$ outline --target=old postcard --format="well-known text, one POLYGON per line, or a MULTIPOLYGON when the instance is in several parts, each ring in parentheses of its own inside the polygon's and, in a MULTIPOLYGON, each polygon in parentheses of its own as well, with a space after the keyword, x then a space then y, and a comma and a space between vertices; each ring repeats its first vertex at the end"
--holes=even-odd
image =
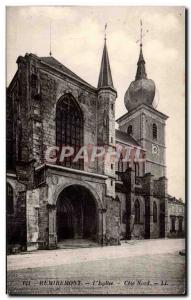
POLYGON ((186 268, 185 243, 186 231, 185 208, 185 70, 186 13, 184 7, 104 6, 10 6, 6 8, 7 72, 6 125, 6 144, 7 177, 6 190, 7 266, 7 293, 11 295, 109 295, 184 295, 186 291, 186 268))

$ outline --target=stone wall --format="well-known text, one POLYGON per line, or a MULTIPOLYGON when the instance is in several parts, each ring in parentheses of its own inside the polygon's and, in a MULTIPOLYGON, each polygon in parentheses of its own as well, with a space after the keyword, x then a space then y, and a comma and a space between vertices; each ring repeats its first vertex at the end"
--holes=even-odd
POLYGON ((116 199, 107 197, 107 202, 106 221, 106 237, 107 245, 119 245, 120 243, 120 202, 117 197, 116 199))
POLYGON ((26 201, 27 205, 26 209, 27 221, 27 250, 29 251, 38 249, 39 229, 39 212, 38 214, 39 208, 39 189, 34 189, 32 190, 28 190, 26 196, 26 201))
POLYGON ((17 245, 18 247, 17 251, 18 250, 26 250, 26 239, 27 241, 26 232, 26 197, 25 186, 17 181, 15 177, 9 176, 7 178, 7 182, 10 184, 13 189, 13 213, 11 214, 7 214, 7 243, 8 251, 12 251, 13 249, 13 245, 17 245))

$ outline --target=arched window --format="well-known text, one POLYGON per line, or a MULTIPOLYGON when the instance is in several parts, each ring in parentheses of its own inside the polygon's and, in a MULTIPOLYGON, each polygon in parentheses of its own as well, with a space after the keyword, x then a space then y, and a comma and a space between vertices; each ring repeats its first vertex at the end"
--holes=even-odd
POLYGON ((7 204, 7 212, 8 214, 12 214, 14 212, 14 208, 13 193, 13 189, 9 183, 7 183, 6 186, 7 204))
POLYGON ((71 167, 79 169, 83 169, 84 165, 83 159, 79 159, 77 162, 73 162, 74 158, 83 144, 83 117, 82 112, 78 104, 75 100, 72 95, 68 94, 59 99, 56 108, 56 144, 60 149, 60 154, 63 146, 68 146, 73 147, 74 151, 73 156, 65 157, 63 162, 60 162, 58 156, 58 163, 63 165, 67 167, 71 167))
POLYGON ((127 131, 128 134, 132 134, 132 125, 129 125, 127 131))
POLYGON ((135 224, 139 224, 140 222, 140 204, 138 198, 135 202, 134 209, 135 207, 135 224))
POLYGON ((157 223, 157 206, 156 202, 153 202, 153 222, 156 223, 157 223))
POLYGON ((157 126, 154 122, 153 126, 152 130, 153 128, 153 139, 157 139, 157 126))

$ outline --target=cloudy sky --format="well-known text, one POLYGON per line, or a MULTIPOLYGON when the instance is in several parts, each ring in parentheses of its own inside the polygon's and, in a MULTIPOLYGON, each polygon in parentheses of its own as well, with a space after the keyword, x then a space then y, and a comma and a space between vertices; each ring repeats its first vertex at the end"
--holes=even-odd
POLYGON ((180 7, 87 7, 7 7, 7 85, 9 84, 17 68, 16 61, 17 57, 26 53, 34 53, 40 56, 48 56, 50 40, 49 35, 50 22, 52 26, 52 50, 53 56, 92 85, 97 86, 104 36, 104 24, 108 23, 107 34, 107 43, 114 84, 118 92, 118 97, 116 101, 116 119, 127 112, 124 103, 124 95, 129 85, 134 79, 136 71, 136 65, 139 53, 139 48, 136 42, 139 38, 140 33, 140 18, 143 23, 143 30, 149 30, 143 41, 143 49, 148 77, 154 80, 157 88, 156 100, 158 104, 157 109, 169 116, 166 128, 167 160, 167 173, 169 184, 168 189, 170 194, 184 199, 184 189, 185 179, 184 174, 185 156, 184 152, 185 134, 185 94, 184 83, 185 79, 184 50, 185 39, 184 34, 184 9, 180 7))

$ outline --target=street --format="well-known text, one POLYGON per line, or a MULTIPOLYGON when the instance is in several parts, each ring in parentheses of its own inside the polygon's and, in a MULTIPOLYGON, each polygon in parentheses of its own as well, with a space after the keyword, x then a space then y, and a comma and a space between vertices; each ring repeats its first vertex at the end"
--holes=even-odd
POLYGON ((13 295, 42 294, 183 294, 185 282, 185 257, 178 253, 186 248, 184 239, 158 239, 156 240, 140 240, 123 242, 121 246, 99 247, 72 249, 42 250, 34 252, 7 256, 7 287, 8 293, 13 295))

